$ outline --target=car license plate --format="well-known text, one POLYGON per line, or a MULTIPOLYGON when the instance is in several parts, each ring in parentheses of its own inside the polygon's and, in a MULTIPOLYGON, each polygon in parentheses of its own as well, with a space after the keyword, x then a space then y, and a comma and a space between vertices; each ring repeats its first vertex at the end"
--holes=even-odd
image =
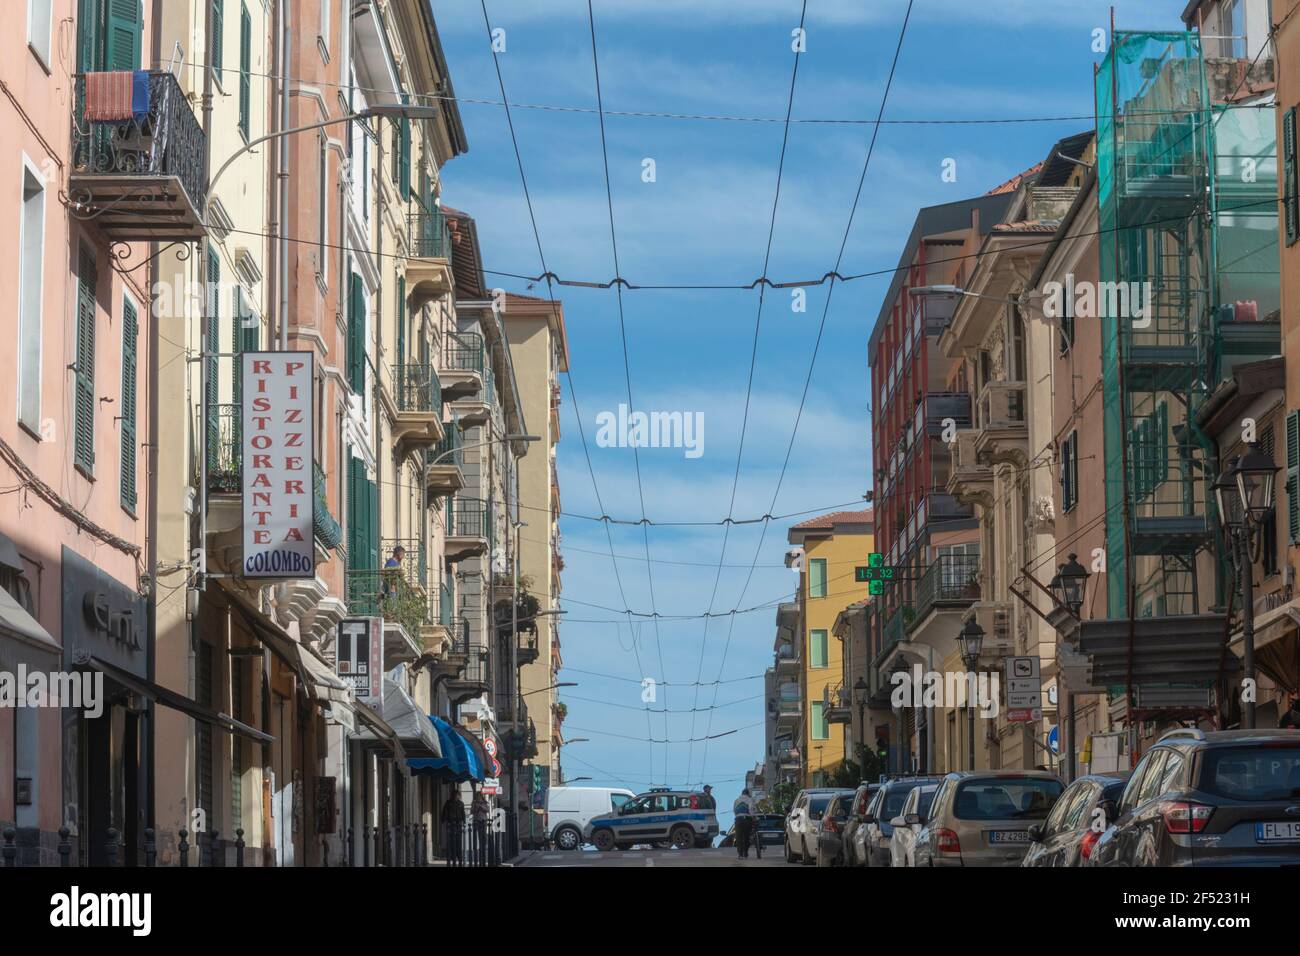
POLYGON ((1255 825, 1257 843, 1285 843, 1300 842, 1300 822, 1262 822, 1255 825))
POLYGON ((1026 843, 1030 842, 1028 832, 1026 831, 989 831, 989 844, 1001 844, 1026 843))

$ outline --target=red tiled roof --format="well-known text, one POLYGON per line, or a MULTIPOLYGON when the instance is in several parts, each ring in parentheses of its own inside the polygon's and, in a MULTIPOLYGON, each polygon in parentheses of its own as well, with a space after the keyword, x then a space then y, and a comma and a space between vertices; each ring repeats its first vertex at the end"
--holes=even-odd
POLYGON ((841 511, 817 517, 794 525, 790 530, 829 530, 838 524, 855 524, 872 523, 873 509, 867 509, 859 511, 841 511))
POLYGON ((992 195, 1013 192, 1018 189, 1023 180, 1040 172, 1045 163, 1041 161, 1016 176, 996 187, 988 191, 985 195, 992 195))
POLYGON ((1012 233, 1043 233, 1050 234, 1055 232, 1058 227, 1057 223, 1047 222, 1040 220, 1026 220, 1010 223, 1000 223, 993 226, 993 232, 1012 233))

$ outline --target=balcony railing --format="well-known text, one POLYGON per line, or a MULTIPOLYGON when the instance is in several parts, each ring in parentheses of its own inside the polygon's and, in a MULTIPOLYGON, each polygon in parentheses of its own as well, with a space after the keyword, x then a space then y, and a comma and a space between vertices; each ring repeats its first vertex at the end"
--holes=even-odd
POLYGON ((207 481, 209 493, 241 494, 242 490, 242 406, 233 404, 222 404, 208 407, 207 440, 207 481))
POLYGON ((484 373, 484 349, 482 337, 476 332, 449 333, 443 348, 443 369, 484 373))
POLYGON ((897 608, 894 612, 886 621, 883 628, 883 638, 886 649, 903 640, 906 632, 916 617, 914 610, 910 605, 903 605, 897 608))
POLYGON ((981 564, 979 554, 940 554, 928 567, 920 580, 917 590, 916 614, 913 625, 920 623, 936 605, 945 604, 969 605, 980 598, 979 572, 981 564))
POLYGON ((459 466, 463 464, 463 436, 459 425, 455 422, 448 422, 444 424, 444 437, 435 445, 427 451, 427 465, 454 465, 459 466))
POLYGON ((395 365, 393 372, 396 407, 399 412, 440 412, 442 407, 441 386, 436 372, 430 363, 395 365))
POLYGON ((317 538, 326 548, 336 548, 342 539, 342 527, 329 510, 325 475, 319 464, 313 461, 313 483, 315 499, 314 530, 317 538))
POLYGON ((380 569, 349 569, 344 576, 349 613, 356 616, 377 617, 401 625, 412 639, 419 643, 421 626, 429 622, 430 612, 428 597, 424 590, 410 583, 403 575, 402 568, 380 569))
POLYGON ((438 590, 438 623, 449 629, 452 625, 454 608, 454 602, 453 591, 445 584, 441 584, 438 590))
POLYGON ((452 246, 447 217, 442 211, 436 209, 431 211, 421 210, 408 216, 408 240, 412 257, 423 258, 450 259, 452 246))
POLYGON ((1012 427, 1026 424, 1025 407, 1025 388, 1022 382, 991 382, 985 386, 979 397, 979 427, 983 429, 1012 427))
POLYGON ((489 509, 486 503, 480 499, 456 496, 446 499, 446 532, 449 537, 487 537, 490 525, 489 516, 489 509))
POLYGON ((194 239, 204 234, 203 217, 207 185, 205 175, 206 137, 175 77, 168 71, 149 71, 147 81, 149 98, 148 111, 126 120, 92 122, 86 119, 86 74, 74 76, 72 131, 71 199, 97 208, 96 224, 109 235, 122 239, 194 239))

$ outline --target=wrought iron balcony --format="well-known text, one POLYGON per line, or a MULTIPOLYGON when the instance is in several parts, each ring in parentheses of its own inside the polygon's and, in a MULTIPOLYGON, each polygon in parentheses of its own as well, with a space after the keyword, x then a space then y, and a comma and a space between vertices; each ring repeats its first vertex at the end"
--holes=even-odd
POLYGON ((324 472, 318 463, 313 462, 313 481, 315 501, 314 522, 315 535, 319 542, 327 548, 336 548, 342 540, 342 527, 329 510, 324 472))
POLYGON ((463 435, 460 425, 455 421, 443 423, 443 437, 437 444, 426 450, 426 485, 430 499, 443 497, 454 493, 464 486, 465 480, 462 468, 463 462, 463 435))
MULTIPOLYGON (((490 654, 487 648, 461 642, 453 652, 457 668, 455 675, 447 682, 447 690, 452 704, 458 704, 491 691, 491 680, 490 654)), ((463 631, 468 638, 468 625, 463 631)))
POLYGON ((430 363, 409 363, 392 367, 392 394, 389 411, 393 421, 393 436, 401 454, 423 447, 431 447, 443 438, 442 405, 442 391, 438 374, 430 363))
POLYGON ((428 596, 424 590, 408 581, 401 567, 376 569, 349 569, 345 574, 345 587, 349 613, 354 616, 377 617, 401 625, 412 639, 419 643, 423 626, 431 622, 428 596))
POLYGON ((468 557, 485 553, 488 546, 488 537, 491 527, 490 510, 486 502, 480 499, 452 496, 447 498, 444 510, 445 524, 445 560, 456 561, 468 557))
POLYGON ((484 389, 485 367, 485 351, 481 335, 471 332, 449 333, 441 351, 441 373, 444 401, 462 400, 478 394, 484 389))
POLYGON ((207 185, 205 178, 206 138, 175 77, 168 71, 152 71, 147 74, 148 111, 128 119, 92 122, 86 119, 86 74, 74 75, 72 130, 72 160, 69 175, 70 199, 88 213, 93 213, 98 227, 112 239, 124 241, 181 241, 197 239, 206 233, 203 221, 207 185))
POLYGON ((980 599, 979 575, 981 564, 980 554, 940 554, 925 571, 918 585, 916 595, 916 612, 913 620, 907 628, 909 633, 920 627, 934 610, 962 610, 980 599))
POLYGON ((407 241, 410 252, 406 261, 407 292, 411 307, 417 309, 428 302, 451 291, 454 279, 451 265, 452 243, 447 216, 440 210, 420 209, 407 217, 407 241))
POLYGON ((1024 382, 989 382, 981 392, 978 401, 978 417, 975 444, 976 455, 982 460, 992 464, 1007 462, 1023 467, 1028 461, 1028 427, 1026 411, 1026 390, 1024 382))

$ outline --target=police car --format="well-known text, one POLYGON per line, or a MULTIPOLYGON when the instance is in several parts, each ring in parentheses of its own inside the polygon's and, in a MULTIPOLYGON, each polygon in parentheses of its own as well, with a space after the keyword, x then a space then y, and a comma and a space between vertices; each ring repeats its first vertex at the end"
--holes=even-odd
POLYGON ((628 801, 619 810, 593 817, 584 828, 584 839, 601 850, 626 849, 636 844, 667 842, 679 849, 710 846, 719 830, 713 798, 696 791, 668 788, 655 788, 628 801))

